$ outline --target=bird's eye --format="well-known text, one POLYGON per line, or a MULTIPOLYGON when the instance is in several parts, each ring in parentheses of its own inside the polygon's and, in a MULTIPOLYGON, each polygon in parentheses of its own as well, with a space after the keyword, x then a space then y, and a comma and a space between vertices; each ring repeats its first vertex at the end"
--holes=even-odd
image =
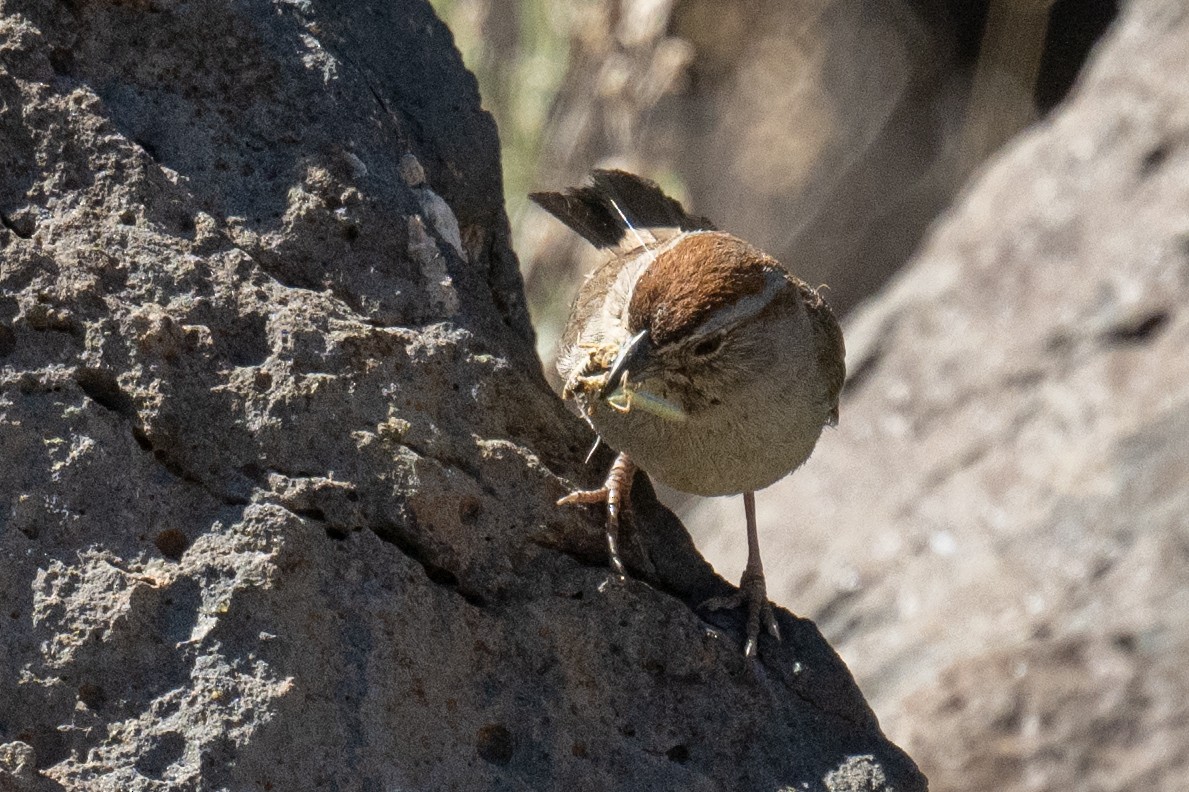
POLYGON ((715 335, 699 342, 692 350, 693 354, 697 356, 707 356, 717 351, 721 346, 723 339, 721 335, 715 335))

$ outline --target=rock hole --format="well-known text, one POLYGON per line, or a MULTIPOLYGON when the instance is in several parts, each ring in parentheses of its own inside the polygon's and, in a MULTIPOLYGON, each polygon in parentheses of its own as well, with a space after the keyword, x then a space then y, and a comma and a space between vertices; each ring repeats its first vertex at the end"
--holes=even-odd
POLYGON ((17 236, 23 239, 28 239, 32 237, 36 226, 28 216, 23 219, 14 218, 4 213, 0 213, 0 224, 7 228, 17 236))
POLYGON ((137 416, 135 406, 130 397, 121 389, 115 376, 110 372, 104 369, 79 369, 75 377, 77 383, 86 395, 101 406, 126 418, 137 416))
POLYGON ((171 527, 158 533, 154 540, 154 544, 164 557, 174 561, 180 561, 189 544, 187 537, 183 532, 171 527))
POLYGON ((68 48, 56 47, 50 50, 48 58, 51 66, 56 74, 60 76, 71 76, 75 66, 73 54, 68 48))
POLYGON ((89 683, 84 683, 78 687, 78 698, 89 710, 96 711, 101 709, 107 700, 106 694, 102 687, 89 683))
POLYGON ((476 749, 480 758, 492 764, 503 766, 507 765, 512 759, 515 747, 512 736, 506 727, 501 724, 489 724, 480 728, 476 734, 476 749))
POLYGON ((666 751, 666 757, 671 761, 681 764, 687 763, 689 756, 689 749, 683 744, 679 744, 672 747, 666 751))

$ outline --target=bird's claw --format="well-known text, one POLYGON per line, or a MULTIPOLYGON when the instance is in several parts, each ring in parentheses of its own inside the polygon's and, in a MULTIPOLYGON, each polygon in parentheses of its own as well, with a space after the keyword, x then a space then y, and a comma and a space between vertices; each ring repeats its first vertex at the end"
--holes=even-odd
POLYGON ((607 503, 608 519, 607 541, 608 547, 608 562, 615 577, 621 582, 626 578, 626 572, 619 554, 618 543, 618 504, 612 506, 612 496, 610 487, 605 486, 594 490, 578 490, 570 493, 557 501, 557 505, 562 506, 595 504, 600 503, 607 503))
POLYGON ((556 501, 556 505, 561 506, 594 504, 608 501, 609 495, 609 488, 605 486, 598 489, 592 490, 576 490, 564 496, 556 501))
MULTIPOLYGON (((621 511, 629 505, 630 491, 636 467, 625 454, 620 454, 616 459, 602 487, 592 490, 580 490, 572 492, 556 501, 558 506, 566 505, 606 503, 606 537, 608 553, 608 563, 619 583, 626 579, 626 571, 619 552, 619 520, 621 511)), ((641 556, 650 567, 651 563, 641 546, 641 556)))
POLYGON ((733 609, 745 604, 747 608, 746 631, 747 638, 744 647, 744 655, 753 659, 757 653, 759 632, 762 623, 768 634, 780 642, 781 637, 774 610, 767 596, 765 579, 762 574, 756 575, 745 572, 741 581, 739 589, 731 595, 711 598, 702 603, 701 608, 711 611, 733 609))

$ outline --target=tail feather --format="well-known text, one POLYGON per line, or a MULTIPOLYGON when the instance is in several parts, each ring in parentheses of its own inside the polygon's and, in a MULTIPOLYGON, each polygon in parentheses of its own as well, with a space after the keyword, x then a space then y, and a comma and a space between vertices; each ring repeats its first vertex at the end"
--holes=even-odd
POLYGON ((552 214, 598 248, 627 249, 638 247, 642 242, 661 241, 683 231, 714 229, 706 219, 688 214, 679 202, 666 195, 656 183, 622 170, 593 170, 589 184, 560 192, 543 192, 530 194, 530 199, 552 214))

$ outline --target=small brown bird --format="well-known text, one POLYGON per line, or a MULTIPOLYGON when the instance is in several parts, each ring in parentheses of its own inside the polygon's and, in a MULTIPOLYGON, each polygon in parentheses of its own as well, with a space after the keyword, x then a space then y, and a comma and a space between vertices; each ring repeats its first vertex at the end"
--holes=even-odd
POLYGON ((618 551, 619 514, 628 497, 636 466, 673 489, 705 496, 743 493, 749 553, 738 593, 703 603, 710 610, 747 604, 746 655, 755 656, 761 623, 778 640, 779 632, 767 594, 757 535, 754 494, 800 466, 810 455, 824 426, 837 423, 839 396, 845 375, 843 338, 835 318, 819 293, 763 252, 686 211, 651 181, 618 170, 595 170, 589 184, 560 193, 535 193, 529 197, 598 248, 614 254, 586 280, 576 299, 561 343, 558 370, 564 382, 563 397, 572 399, 600 437, 619 453, 602 489, 573 492, 558 504, 606 502, 609 564, 620 577, 625 573, 618 551))

